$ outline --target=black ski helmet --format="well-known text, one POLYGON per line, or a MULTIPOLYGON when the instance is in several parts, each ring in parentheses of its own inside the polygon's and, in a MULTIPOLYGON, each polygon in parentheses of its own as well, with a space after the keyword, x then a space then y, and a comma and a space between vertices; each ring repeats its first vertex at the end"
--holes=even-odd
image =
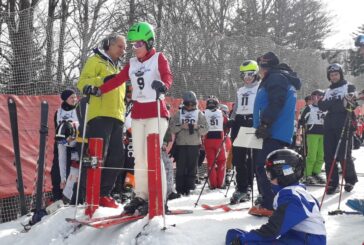
POLYGON ((343 80, 344 79, 343 70, 341 65, 337 63, 332 63, 334 64, 330 64, 327 68, 327 78, 330 82, 330 79, 329 74, 332 72, 339 72, 340 74, 340 80, 343 80))
POLYGON ((272 152, 267 156, 265 164, 265 168, 269 179, 273 179, 277 178, 279 185, 283 186, 287 186, 298 182, 302 178, 304 171, 304 165, 302 156, 296 152, 290 149, 280 149, 272 152))
POLYGON ((182 97, 183 99, 183 103, 185 106, 192 105, 196 105, 197 103, 197 98, 196 94, 192 91, 188 91, 184 92, 182 97))
POLYGON ((207 98, 206 103, 206 109, 214 109, 218 108, 219 102, 218 98, 213 95, 211 95, 207 98))
POLYGON ((65 142, 66 141, 68 137, 71 137, 73 139, 77 138, 76 137, 76 133, 77 131, 74 124, 73 125, 72 121, 68 121, 64 120, 57 126, 56 131, 56 138, 55 136, 56 141, 63 142, 65 142))
POLYGON ((323 96, 324 95, 324 91, 320 89, 318 89, 314 90, 311 94, 311 96, 317 95, 318 96, 323 96))

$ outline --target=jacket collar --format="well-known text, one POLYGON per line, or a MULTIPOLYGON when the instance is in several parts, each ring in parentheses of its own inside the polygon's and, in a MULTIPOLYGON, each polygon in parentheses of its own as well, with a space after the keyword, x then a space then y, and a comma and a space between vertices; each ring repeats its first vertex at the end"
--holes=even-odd
POLYGON ((142 58, 137 60, 140 62, 143 62, 151 58, 156 52, 155 48, 153 48, 142 58))
POLYGON ((117 67, 118 66, 118 62, 114 63, 114 62, 111 58, 104 50, 98 48, 94 48, 96 49, 93 49, 93 52, 104 60, 110 62, 113 66, 117 67))

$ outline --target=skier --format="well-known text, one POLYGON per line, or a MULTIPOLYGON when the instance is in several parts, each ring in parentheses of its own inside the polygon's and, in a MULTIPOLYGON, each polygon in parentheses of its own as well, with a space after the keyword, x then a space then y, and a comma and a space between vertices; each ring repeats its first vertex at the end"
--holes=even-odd
MULTIPOLYGON (((99 202, 101 206, 117 209, 118 205, 110 195, 120 170, 115 170, 115 168, 122 168, 124 163, 124 151, 122 137, 125 109, 124 99, 125 93, 125 84, 112 91, 99 97, 91 96, 89 101, 88 118, 86 118, 87 126, 86 138, 102 138, 104 143, 103 162, 103 167, 109 167, 114 169, 102 169, 100 188, 100 198, 99 202)), ((94 94, 94 90, 95 86, 101 86, 104 82, 104 78, 116 73, 119 71, 120 59, 124 54, 126 45, 125 38, 120 35, 111 35, 101 41, 100 47, 93 49, 94 53, 86 62, 81 73, 80 78, 77 84, 78 89, 85 95, 94 94)), ((81 177, 82 189, 84 189, 85 178, 81 177)))
MULTIPOLYGON (((135 189, 136 197, 131 200, 124 208, 125 213, 132 214, 138 209, 140 214, 146 214, 148 211, 148 187, 147 144, 146 140, 148 134, 155 133, 159 133, 161 143, 168 125, 167 119, 169 115, 164 98, 159 100, 161 118, 158 120, 157 103, 157 99, 161 93, 166 93, 167 89, 172 85, 173 79, 168 62, 163 53, 157 51, 153 48, 155 35, 153 28, 149 23, 143 22, 139 22, 131 26, 128 32, 128 41, 132 42, 133 46, 133 51, 136 57, 130 59, 130 62, 116 75, 111 75, 104 78, 103 83, 98 84, 100 87, 93 86, 88 92, 93 95, 98 96, 106 95, 123 86, 126 81, 130 80, 133 87, 132 100, 133 98, 133 106, 131 114, 132 121, 133 143, 133 147, 135 159, 135 168, 140 170, 135 172, 135 189)), ((162 165, 162 191, 164 198, 166 195, 164 167, 162 165)))
POLYGON ((211 95, 206 101, 206 108, 204 112, 205 117, 208 124, 208 131, 206 135, 204 140, 204 144, 206 156, 209 172, 209 189, 222 188, 224 185, 225 179, 226 163, 226 159, 225 146, 223 141, 224 139, 224 126, 227 122, 227 118, 224 115, 222 111, 218 108, 219 104, 219 100, 215 96, 211 95))
MULTIPOLYGON (((250 60, 245 60, 240 67, 240 76, 243 82, 243 86, 238 89, 234 107, 230 119, 231 119, 230 123, 232 127, 231 135, 233 142, 238 134, 241 127, 253 127, 253 109, 255 100, 260 82, 259 67, 256 61, 250 60)), ((230 202, 234 204, 249 200, 250 196, 250 188, 252 188, 252 183, 253 179, 251 175, 253 166, 253 150, 248 148, 233 146, 232 157, 232 161, 236 171, 236 179, 237 185, 230 202)), ((254 154, 256 154, 255 150, 254 154)))
POLYGON ((63 199, 68 203, 72 198, 72 192, 73 184, 69 183, 66 190, 66 184, 69 173, 71 172, 73 177, 76 173, 78 177, 78 165, 79 157, 77 152, 75 139, 76 137, 76 130, 79 124, 79 122, 76 111, 76 108, 78 100, 74 90, 70 89, 66 89, 61 94, 62 103, 60 108, 58 108, 54 115, 54 119, 56 131, 55 142, 56 152, 55 156, 57 159, 53 161, 54 165, 52 167, 52 184, 58 186, 53 186, 53 189, 57 189, 62 190, 62 196, 55 197, 58 199, 63 199))
POLYGON ((226 245, 261 244, 276 244, 315 245, 326 244, 326 231, 323 217, 321 215, 319 209, 318 202, 311 194, 307 192, 304 185, 299 184, 299 180, 303 176, 304 168, 303 158, 297 153, 289 149, 280 149, 272 152, 268 155, 265 164, 266 174, 271 183, 272 189, 275 194, 273 206, 274 211, 268 222, 259 228, 248 232, 238 229, 229 229, 226 235, 226 245))
POLYGON ((259 86, 257 95, 255 101, 253 113, 253 127, 256 128, 255 134, 257 138, 263 139, 263 145, 257 156, 255 163, 258 187, 262 195, 262 203, 253 207, 249 210, 249 214, 261 216, 270 216, 272 213, 273 198, 274 196, 271 190, 270 183, 265 175, 264 164, 267 155, 274 150, 291 145, 293 133, 296 101, 296 90, 300 88, 301 82, 287 64, 283 63, 279 64, 279 59, 274 53, 269 52, 258 58, 258 62, 260 70, 260 74, 263 78, 259 86))
POLYGON ((307 153, 305 173, 305 178, 304 183, 309 185, 310 184, 315 184, 317 183, 322 184, 326 183, 325 179, 320 176, 321 171, 324 161, 324 157, 323 142, 324 138, 323 135, 324 131, 323 127, 324 119, 326 113, 322 112, 318 107, 318 101, 323 98, 324 92, 321 90, 316 90, 311 93, 312 101, 311 105, 306 106, 300 117, 300 123, 307 131, 305 130, 306 135, 307 147, 307 153))
POLYGON ((63 191, 63 197, 62 199, 64 203, 74 203, 73 197, 75 197, 73 191, 75 182, 77 183, 79 171, 79 155, 78 150, 76 144, 77 131, 77 127, 74 121, 62 121, 58 126, 56 130, 56 141, 58 145, 59 159, 59 166, 60 170, 61 182, 60 186, 63 191), (69 157, 70 154, 70 159, 68 159, 69 157))
POLYGON ((170 125, 169 123, 171 132, 175 134, 175 140, 178 150, 176 162, 176 189, 179 194, 188 196, 191 190, 195 190, 195 182, 199 155, 199 151, 201 143, 201 137, 207 133, 208 129, 208 125, 205 117, 201 111, 197 107, 197 101, 196 94, 192 91, 183 92, 183 107, 171 118, 170 125))
POLYGON ((339 177, 336 161, 340 161, 342 168, 346 170, 345 174, 345 185, 344 189, 348 192, 352 190, 356 182, 358 181, 354 165, 351 154, 352 144, 352 136, 355 129, 352 125, 348 125, 348 117, 355 117, 355 114, 351 110, 355 108, 349 108, 351 103, 352 95, 355 91, 355 86, 347 82, 344 78, 343 71, 341 65, 335 63, 329 65, 327 68, 327 77, 331 84, 325 92, 324 96, 318 103, 319 109, 327 113, 324 120, 324 155, 326 175, 327 182, 329 182, 326 192, 328 194, 333 194, 338 191, 339 177), (345 131, 341 140, 340 148, 336 160, 334 157, 337 146, 339 144, 342 130, 346 130, 345 131), (331 167, 333 167, 333 171, 331 176, 329 176, 331 167), (347 145, 346 159, 344 159, 345 151, 347 145), (344 143, 348 140, 348 144, 344 143), (346 167, 342 164, 346 163, 346 167))

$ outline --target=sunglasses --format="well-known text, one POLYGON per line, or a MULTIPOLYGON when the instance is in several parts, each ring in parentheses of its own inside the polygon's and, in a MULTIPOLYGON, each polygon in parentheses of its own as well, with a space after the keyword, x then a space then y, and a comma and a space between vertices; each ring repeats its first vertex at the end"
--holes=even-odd
POLYGON ((245 72, 240 72, 240 78, 243 79, 247 77, 253 77, 257 74, 256 71, 249 71, 245 72))
POLYGON ((133 44, 133 48, 136 49, 140 48, 144 46, 145 46, 145 45, 144 41, 138 41, 134 43, 133 44))

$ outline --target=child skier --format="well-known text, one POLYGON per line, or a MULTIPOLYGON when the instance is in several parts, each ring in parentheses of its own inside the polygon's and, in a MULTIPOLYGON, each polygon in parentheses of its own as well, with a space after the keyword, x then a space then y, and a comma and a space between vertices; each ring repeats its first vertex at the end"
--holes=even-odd
POLYGON ((197 99, 195 93, 192 91, 188 91, 183 94, 183 107, 171 118, 170 125, 171 133, 175 133, 175 140, 178 150, 176 162, 176 189, 179 194, 185 195, 189 195, 191 190, 195 189, 195 184, 196 174, 199 156, 199 151, 201 143, 201 137, 207 133, 208 127, 205 116, 203 114, 197 107, 197 99))
POLYGON ((222 111, 218 108, 219 104, 219 100, 214 96, 210 96, 206 101, 206 108, 205 113, 206 120, 208 124, 208 132, 205 137, 204 142, 205 149, 209 172, 209 185, 210 189, 221 188, 223 187, 225 178, 226 160, 225 148, 224 141, 224 126, 227 122, 227 118, 224 115, 222 111))
POLYGON ((265 164, 266 174, 272 185, 272 189, 276 194, 274 198, 274 211, 268 222, 257 229, 248 232, 238 229, 229 229, 226 236, 226 245, 261 244, 276 244, 315 245, 326 244, 326 231, 323 218, 320 213, 319 209, 318 202, 311 194, 307 192, 304 186, 298 183, 304 172, 304 165, 302 157, 297 153, 289 149, 280 149, 272 152, 268 155, 265 164))
MULTIPOLYGON (((240 67, 240 77, 243 82, 243 86, 238 89, 234 107, 230 119, 231 119, 232 129, 231 135, 233 142, 238 134, 241 127, 253 127, 253 111, 255 99, 260 82, 260 78, 258 74, 259 68, 257 62, 252 60, 245 60, 240 67)), ((236 170, 236 181, 237 183, 236 190, 230 200, 233 204, 249 200, 250 194, 249 186, 252 187, 252 178, 253 162, 252 149, 241 147, 233 146, 232 159, 233 164, 236 170)))
POLYGON ((305 175, 305 184, 315 184, 317 183, 322 184, 326 183, 325 179, 320 176, 321 171, 324 160, 323 140, 324 140, 323 134, 324 132, 323 126, 324 122, 324 117, 326 113, 322 112, 318 107, 317 102, 324 96, 324 92, 320 90, 316 90, 311 93, 312 103, 311 105, 306 106, 304 110, 301 115, 300 123, 305 129, 307 144, 307 153, 305 175))
POLYGON ((76 144, 77 129, 79 125, 76 109, 78 99, 74 91, 70 89, 65 89, 61 94, 61 98, 63 101, 61 107, 57 111, 55 115, 55 121, 57 126, 56 131, 56 138, 58 153, 58 158, 60 177, 61 178, 60 187, 63 191, 63 200, 68 203, 72 200, 73 192, 73 187, 77 180, 78 175, 79 161, 79 155, 77 151, 76 144))

